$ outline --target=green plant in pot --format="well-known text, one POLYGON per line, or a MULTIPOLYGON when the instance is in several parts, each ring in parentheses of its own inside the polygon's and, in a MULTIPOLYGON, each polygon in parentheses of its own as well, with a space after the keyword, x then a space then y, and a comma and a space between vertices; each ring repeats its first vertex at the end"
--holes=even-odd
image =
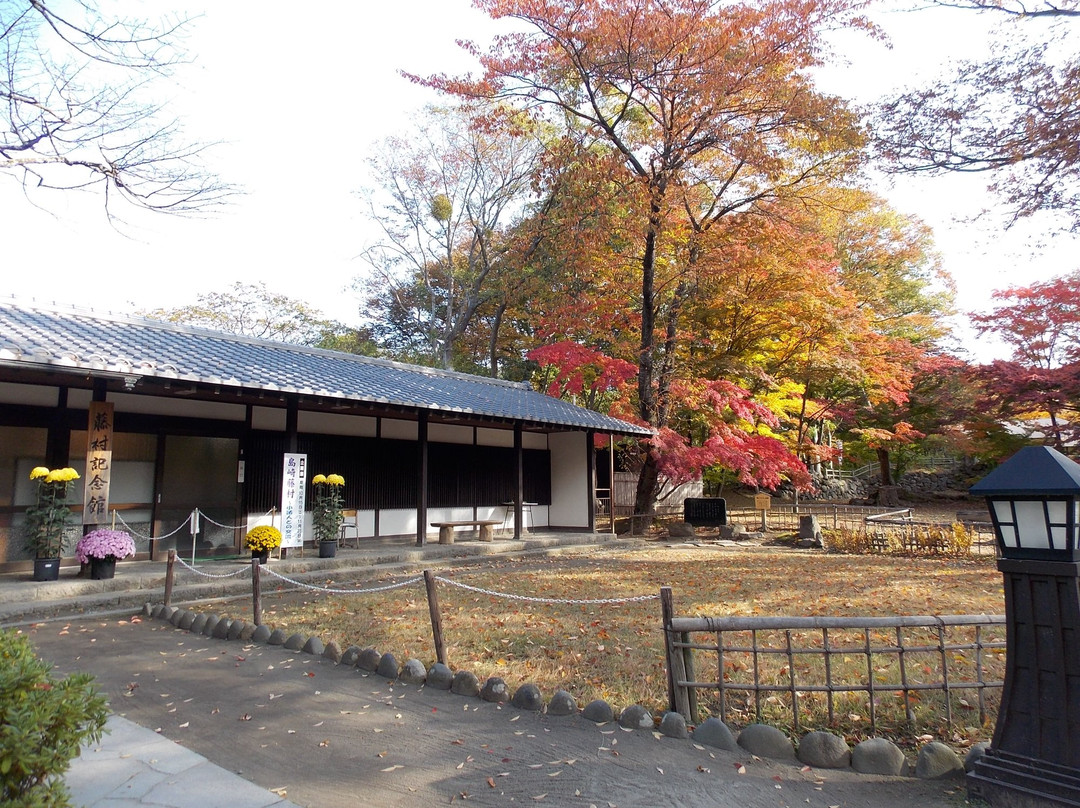
POLYGON ((335 557, 338 538, 343 518, 342 512, 344 501, 344 479, 341 475, 333 474, 326 475, 318 474, 312 480, 314 491, 314 502, 312 515, 315 538, 319 543, 319 557, 335 557))
POLYGON ((45 467, 35 467, 29 476, 37 485, 35 504, 26 509, 26 549, 35 555, 35 580, 57 580, 59 571, 59 560, 64 548, 65 539, 64 533, 71 511, 66 501, 79 474, 72 468, 68 467, 51 470, 45 467))

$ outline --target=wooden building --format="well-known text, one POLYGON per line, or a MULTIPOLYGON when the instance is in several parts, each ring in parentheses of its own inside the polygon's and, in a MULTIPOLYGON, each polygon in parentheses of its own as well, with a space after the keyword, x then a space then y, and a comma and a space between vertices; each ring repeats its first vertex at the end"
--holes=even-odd
MULTIPOLYGON (((498 519, 519 534, 524 517, 544 530, 595 530, 596 476, 593 439, 598 435, 648 436, 649 430, 536 392, 527 385, 118 315, 13 301, 0 302, 0 571, 29 565, 18 526, 34 495, 31 468, 71 466, 81 473, 80 490, 103 481, 87 469, 88 447, 95 442, 91 412, 109 413, 108 463, 91 457, 91 466, 108 466, 106 519, 131 530, 144 557, 157 557, 170 547, 203 555, 238 553, 246 526, 268 521, 267 513, 281 508, 284 455, 306 455, 307 475, 335 473, 345 477, 345 507, 358 510, 359 537, 403 537, 424 544, 434 521, 498 519), (190 515, 197 508, 201 516, 197 534, 191 535, 190 515)), ((74 512, 94 501, 89 491, 73 493, 74 512)), ((70 552, 80 527, 73 518, 70 552)))

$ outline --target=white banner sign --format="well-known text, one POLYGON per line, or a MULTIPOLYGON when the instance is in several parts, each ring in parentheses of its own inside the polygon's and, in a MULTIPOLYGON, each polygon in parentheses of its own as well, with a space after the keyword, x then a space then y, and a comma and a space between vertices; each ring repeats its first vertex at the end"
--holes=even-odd
POLYGON ((282 548, 298 548, 303 546, 307 454, 297 454, 285 453, 284 458, 282 493, 281 520, 282 548))

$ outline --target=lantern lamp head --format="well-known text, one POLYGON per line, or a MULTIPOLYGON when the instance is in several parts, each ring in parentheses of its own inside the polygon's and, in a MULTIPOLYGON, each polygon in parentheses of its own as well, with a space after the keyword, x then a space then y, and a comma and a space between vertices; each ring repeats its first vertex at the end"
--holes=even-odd
POLYGON ((1061 561, 1080 561, 1080 545, 1077 540, 1080 529, 1080 465, 1051 447, 1025 447, 973 486, 969 493, 986 497, 1002 555, 1006 558, 1061 561))

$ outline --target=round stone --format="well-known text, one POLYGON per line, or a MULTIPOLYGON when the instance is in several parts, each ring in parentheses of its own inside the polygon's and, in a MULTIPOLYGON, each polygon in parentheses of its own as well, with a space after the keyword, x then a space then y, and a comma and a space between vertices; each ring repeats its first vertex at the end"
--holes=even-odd
POLYGON ((499 677, 490 677, 485 682, 480 692, 480 698, 485 701, 496 703, 501 703, 505 702, 510 698, 509 689, 504 680, 499 677))
POLYGON ((511 700, 511 704, 516 708, 531 711, 540 711, 543 707, 543 699, 541 691, 537 685, 530 683, 524 684, 515 691, 511 700))
POLYGON ((255 627, 254 631, 251 636, 251 641, 259 643, 268 643, 272 635, 272 631, 269 626, 264 624, 255 627))
POLYGON ((311 636, 302 647, 302 652, 317 656, 323 654, 325 648, 324 644, 320 638, 315 636, 311 636))
POLYGON ((229 618, 226 617, 218 620, 210 636, 216 639, 226 639, 232 622, 229 618))
POLYGON ((440 690, 448 690, 451 688, 454 676, 449 667, 442 663, 436 663, 433 664, 427 673, 426 681, 428 686, 440 690))
POLYGON ((845 740, 837 735, 822 731, 816 731, 808 734, 799 742, 798 757, 801 762, 812 767, 834 769, 845 768, 849 766, 851 756, 849 748, 845 740))
POLYGON ((385 652, 381 657, 378 665, 376 669, 376 673, 381 676, 388 679, 396 679, 399 673, 399 666, 393 654, 389 652, 385 652))
POLYGON ((680 713, 674 712, 666 712, 662 718, 659 727, 659 731, 665 736, 680 739, 685 739, 689 737, 689 733, 686 724, 685 719, 680 713))
POLYGON ((283 645, 285 649, 295 651, 301 651, 308 639, 303 635, 299 633, 294 633, 286 639, 283 645))
POLYGON ((356 666, 359 660, 361 652, 361 648, 355 645, 351 645, 341 654, 340 664, 351 667, 356 666))
POLYGON ((275 628, 267 639, 267 643, 271 645, 283 645, 288 638, 283 629, 275 628))
POLYGON ((715 717, 709 717, 694 729, 693 738, 697 743, 721 749, 727 751, 736 751, 738 747, 735 736, 724 722, 715 717))
POLYGON ((362 650, 357 663, 357 667, 372 672, 377 672, 382 656, 375 648, 367 647, 362 650))
POLYGON ((196 634, 202 633, 208 619, 207 614, 197 614, 190 628, 191 633, 196 634))
POLYGON ((412 684, 419 685, 424 683, 426 679, 427 673, 425 666, 420 660, 413 658, 409 658, 404 664, 399 675, 399 679, 406 684, 412 684))
POLYGON ((986 742, 978 742, 971 747, 964 758, 964 766, 965 772, 971 772, 974 768, 976 762, 980 758, 989 750, 990 744, 986 742))
POLYGON ((458 695, 469 696, 478 696, 480 691, 480 686, 476 675, 469 671, 459 671, 454 675, 450 691, 458 695))
POLYGON ((737 743, 747 751, 760 757, 779 759, 794 758, 794 747, 789 738, 777 728, 762 724, 751 724, 744 728, 739 735, 737 743))
POLYGON ((219 615, 215 614, 209 614, 201 633, 208 637, 212 637, 214 629, 216 628, 221 619, 219 615))
POLYGON ((339 644, 336 641, 332 640, 327 643, 321 655, 326 659, 336 663, 340 662, 342 656, 342 652, 339 644))
POLYGON ((934 741, 925 745, 920 751, 917 759, 915 773, 920 779, 938 779, 964 774, 963 762, 950 747, 941 742, 934 741))
POLYGON ((596 723, 606 723, 614 720, 614 715, 611 705, 602 699, 598 699, 591 702, 585 706, 582 711, 582 716, 587 719, 596 723))
POLYGON ((560 689, 553 694, 547 706, 547 714, 554 716, 565 716, 575 714, 578 710, 576 699, 567 691, 560 689))
POLYGON ((238 640, 241 636, 246 626, 245 620, 236 619, 230 624, 227 634, 227 639, 232 640, 238 640))
POLYGON ((640 705, 635 704, 628 707, 621 711, 618 721, 619 725, 628 729, 653 729, 655 725, 652 715, 647 709, 640 705))
POLYGON ((891 776, 900 776, 906 774, 907 762, 903 752, 895 743, 883 738, 869 738, 857 744, 852 753, 851 767, 857 772, 864 774, 873 774, 891 776))

